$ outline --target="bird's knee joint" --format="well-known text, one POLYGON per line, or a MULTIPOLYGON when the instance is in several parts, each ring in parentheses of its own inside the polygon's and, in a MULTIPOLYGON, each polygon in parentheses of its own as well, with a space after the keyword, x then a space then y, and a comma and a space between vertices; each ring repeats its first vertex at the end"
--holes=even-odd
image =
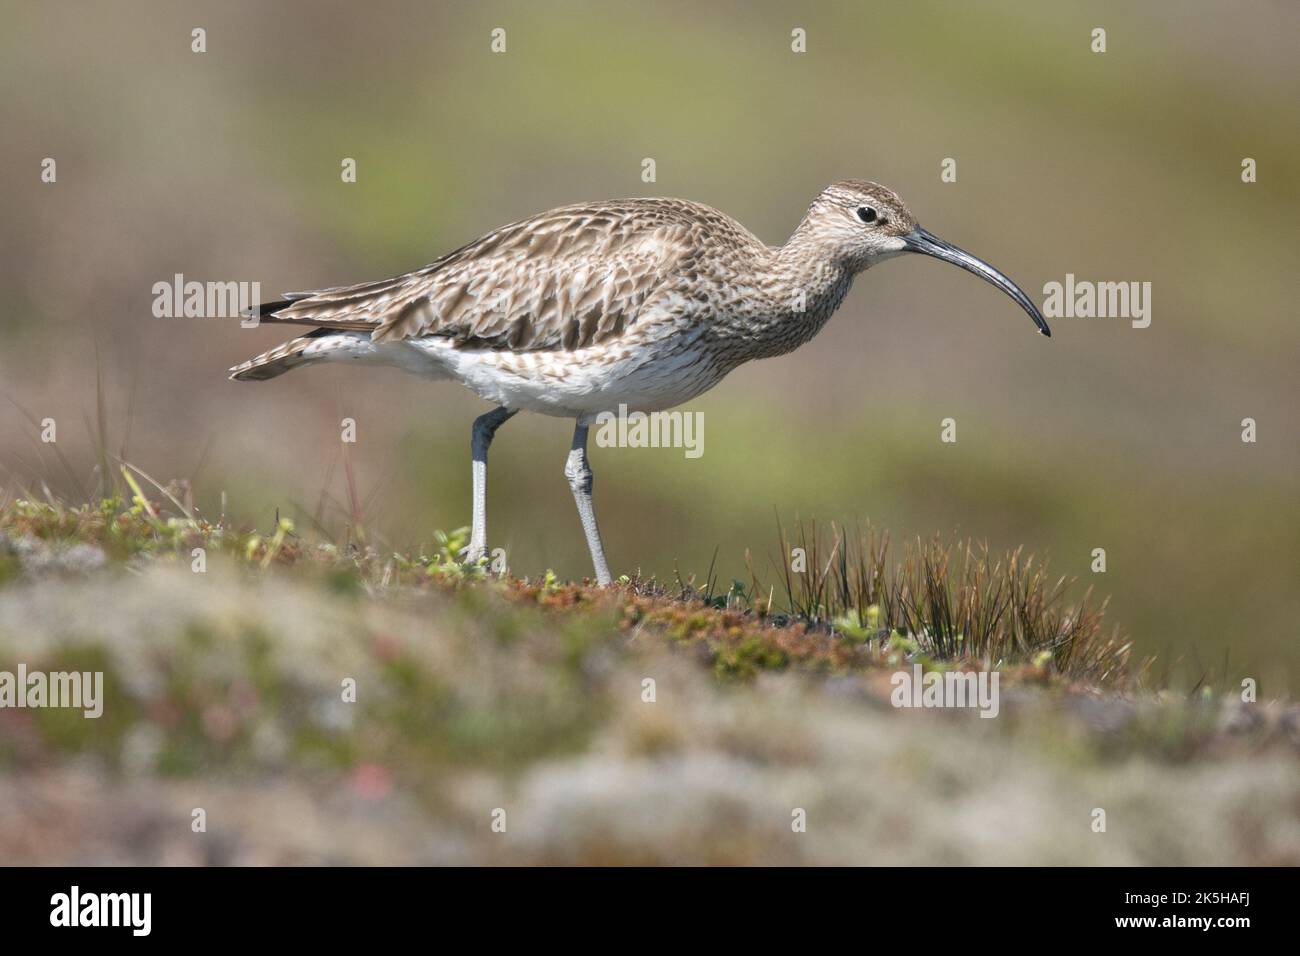
POLYGON ((590 468, 585 461, 576 462, 571 461, 565 466, 564 474, 571 488, 576 492, 590 493, 593 483, 594 475, 590 468))

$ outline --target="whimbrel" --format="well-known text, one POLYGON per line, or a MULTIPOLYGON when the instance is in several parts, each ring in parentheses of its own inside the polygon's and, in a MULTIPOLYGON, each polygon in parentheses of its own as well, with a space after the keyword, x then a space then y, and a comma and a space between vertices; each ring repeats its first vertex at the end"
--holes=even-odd
POLYGON ((592 502, 592 473, 587 454, 588 427, 601 412, 667 410, 707 391, 743 362, 788 353, 816 335, 846 296, 855 276, 875 263, 910 251, 956 264, 1002 289, 1028 313, 1044 336, 1051 333, 1041 313, 1020 288, 994 267, 922 229, 897 194, 875 183, 844 180, 821 191, 788 241, 780 247, 767 246, 735 220, 708 206, 678 199, 630 199, 565 206, 504 226, 410 273, 376 282, 291 294, 260 307, 261 320, 310 326, 311 331, 232 369, 232 380, 264 380, 313 362, 342 361, 396 366, 428 378, 457 380, 497 407, 474 420, 471 437, 473 504, 467 559, 475 563, 486 555, 486 489, 488 449, 499 426, 522 410, 577 420, 564 472, 574 496, 599 585, 611 582, 592 502))

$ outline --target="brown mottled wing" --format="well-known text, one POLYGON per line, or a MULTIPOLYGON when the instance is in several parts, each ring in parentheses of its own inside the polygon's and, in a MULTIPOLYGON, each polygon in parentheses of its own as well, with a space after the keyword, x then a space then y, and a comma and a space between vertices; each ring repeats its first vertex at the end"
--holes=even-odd
POLYGON ((443 336, 464 347, 526 351, 582 348, 614 338, 636 323, 640 310, 666 277, 685 267, 696 252, 701 221, 692 204, 673 200, 629 200, 620 202, 564 207, 502 228, 414 272, 388 280, 286 296, 288 302, 266 310, 265 319, 340 329, 371 330, 374 341, 391 341, 427 336, 443 336))

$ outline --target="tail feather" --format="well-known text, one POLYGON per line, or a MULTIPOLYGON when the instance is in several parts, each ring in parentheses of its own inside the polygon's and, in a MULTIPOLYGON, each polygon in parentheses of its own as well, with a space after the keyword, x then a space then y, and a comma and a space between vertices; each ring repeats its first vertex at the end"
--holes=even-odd
POLYGON ((260 304, 255 308, 246 309, 240 313, 241 317, 268 323, 281 324, 311 325, 323 333, 343 331, 373 331, 379 324, 377 320, 366 317, 304 315, 285 312, 304 299, 310 299, 322 292, 331 292, 336 290, 321 290, 317 292, 284 293, 280 300, 260 304))
POLYGON ((230 369, 230 379, 236 381, 259 381, 273 378, 302 365, 311 363, 315 358, 304 353, 322 335, 334 334, 334 330, 326 329, 317 329, 308 334, 288 341, 230 369))
POLYGON ((261 303, 255 308, 243 310, 239 315, 244 318, 274 318, 273 314, 291 305, 296 294, 287 294, 283 299, 270 302, 261 303))

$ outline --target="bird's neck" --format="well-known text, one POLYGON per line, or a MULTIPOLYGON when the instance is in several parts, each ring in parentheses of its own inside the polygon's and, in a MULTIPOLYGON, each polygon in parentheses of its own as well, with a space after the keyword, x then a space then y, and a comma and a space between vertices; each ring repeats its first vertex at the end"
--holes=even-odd
MULTIPOLYGON (((824 298, 846 290, 856 271, 826 254, 825 250, 807 239, 797 231, 786 244, 771 251, 769 271, 773 280, 797 292, 803 292, 808 302, 824 298)), ((838 305, 837 299, 831 309, 838 305)))
POLYGON ((851 286, 855 272, 834 261, 797 231, 783 247, 770 249, 763 284, 766 290, 767 314, 763 323, 767 336, 778 349, 774 354, 779 354, 797 347, 816 335, 843 301, 851 286))
POLYGON ((778 247, 755 245, 752 257, 743 269, 747 294, 741 303, 717 310, 710 324, 708 335, 719 347, 715 360, 733 367, 753 359, 771 357, 787 353, 810 340, 821 330, 848 293, 855 272, 838 263, 816 244, 814 237, 801 226, 785 245, 778 247))

